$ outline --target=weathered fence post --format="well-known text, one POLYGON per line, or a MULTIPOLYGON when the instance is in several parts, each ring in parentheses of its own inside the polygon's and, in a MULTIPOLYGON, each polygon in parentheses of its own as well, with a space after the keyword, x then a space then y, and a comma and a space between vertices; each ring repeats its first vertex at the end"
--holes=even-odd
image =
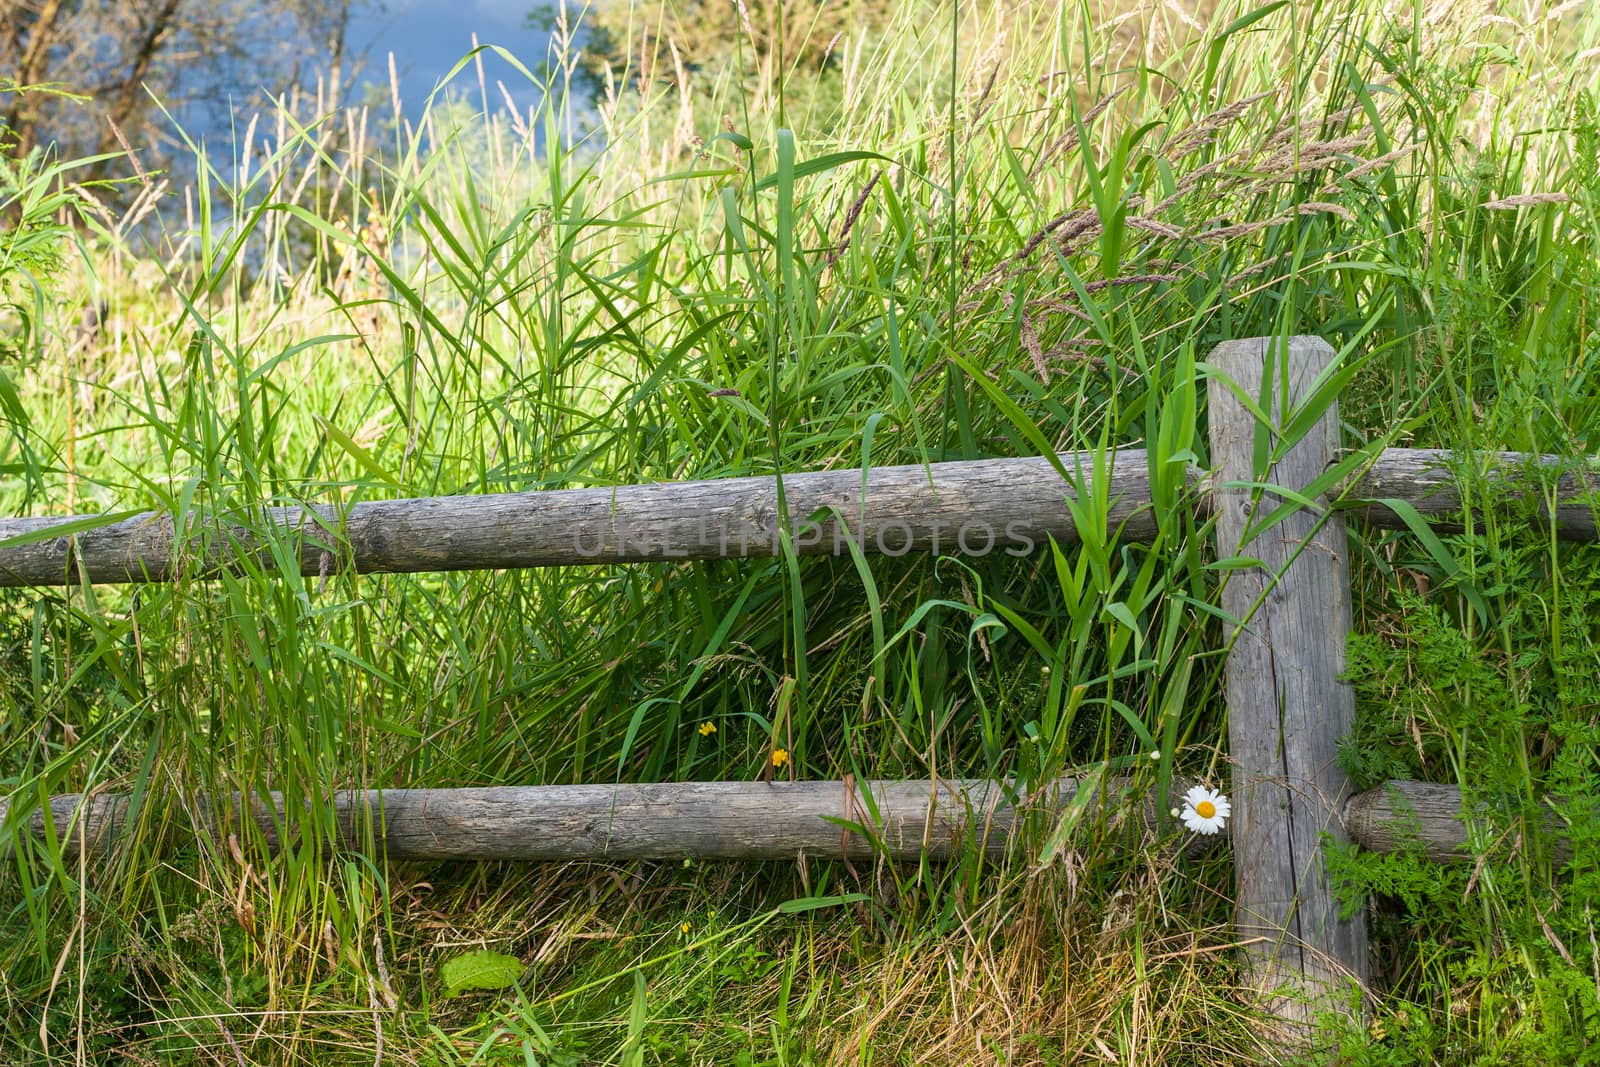
POLYGON ((1311 393, 1316 378, 1336 356, 1321 338, 1301 336, 1224 342, 1213 351, 1210 363, 1267 412, 1274 426, 1264 428, 1225 381, 1213 377, 1209 384, 1210 440, 1220 556, 1259 559, 1260 565, 1230 571, 1220 599, 1224 610, 1242 625, 1228 628, 1231 647, 1225 679, 1232 777, 1237 933, 1245 945, 1252 982, 1285 1025, 1285 1039, 1303 1040, 1316 1013, 1347 1005, 1352 979, 1364 987, 1369 973, 1365 917, 1341 921, 1322 854, 1324 833, 1345 841, 1339 813, 1351 787, 1336 759, 1339 742, 1354 725, 1354 694, 1340 679, 1352 614, 1345 527, 1338 513, 1302 508, 1264 530, 1255 526, 1284 500, 1273 492, 1231 487, 1229 483, 1262 483, 1300 492, 1333 462, 1339 443, 1338 405, 1332 403, 1300 441, 1283 450, 1276 432, 1311 393), (1270 444, 1266 469, 1257 469, 1258 433, 1270 444))

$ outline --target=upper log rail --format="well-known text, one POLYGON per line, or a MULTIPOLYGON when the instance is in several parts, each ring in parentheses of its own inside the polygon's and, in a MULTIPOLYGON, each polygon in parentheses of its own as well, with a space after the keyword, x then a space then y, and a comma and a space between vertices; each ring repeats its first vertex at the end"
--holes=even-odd
MULTIPOLYGON (((251 522, 236 516, 189 517, 180 535, 171 514, 152 512, 74 534, 0 549, 0 586, 152 582, 209 574, 247 557, 268 564, 273 539, 287 539, 305 577, 352 569, 359 573, 405 573, 770 556, 780 554, 778 484, 773 475, 673 483, 361 502, 345 506, 262 508, 251 522)), ((852 538, 865 552, 895 556, 928 551, 977 555, 999 550, 1023 556, 1052 537, 1065 544, 1080 540, 1067 498, 1075 492, 1046 456, 798 473, 782 476, 795 552, 801 555, 843 554, 852 538)), ((1112 503, 1107 526, 1133 541, 1155 536, 1146 452, 1131 448, 1108 457, 1112 503)), ((0 545, 11 538, 38 537, 56 526, 89 522, 89 516, 0 519, 0 545)), ((1060 455, 1062 467, 1088 484, 1096 467, 1092 452, 1060 455)))
POLYGON ((1542 522, 1565 540, 1586 541, 1600 540, 1596 519, 1600 517, 1600 467, 1590 461, 1567 459, 1556 455, 1503 452, 1459 454, 1446 450, 1393 448, 1382 451, 1374 464, 1346 487, 1339 506, 1353 510, 1374 527, 1405 530, 1405 521, 1383 502, 1389 499, 1409 503, 1429 524, 1446 533, 1461 530, 1464 507, 1456 469, 1466 465, 1485 474, 1479 489, 1480 499, 1493 499, 1503 507, 1515 504, 1536 505, 1542 522))
MULTIPOLYGON (((304 577, 338 572, 407 573, 779 555, 777 478, 770 475, 646 485, 371 501, 346 505, 262 508, 253 514, 188 515, 180 526, 170 513, 150 512, 105 525, 86 515, 0 519, 0 587, 155 582, 211 575, 250 559, 270 574, 273 548, 293 554, 304 577), (77 532, 49 537, 59 527, 77 532)), ((851 539, 869 554, 1026 552, 1053 538, 1066 545, 1080 540, 1068 500, 1078 492, 1046 456, 794 473, 783 476, 795 551, 802 555, 842 555, 851 539)), ((1433 524, 1459 526, 1463 501, 1451 454, 1440 450, 1386 449, 1336 495, 1336 505, 1382 528, 1405 529, 1405 522, 1385 501, 1402 500, 1433 524)), ((1469 457, 1492 474, 1483 494, 1502 502, 1533 500, 1561 538, 1599 540, 1600 471, 1549 455, 1490 453, 1469 457), (1529 476, 1540 467, 1557 474, 1529 476)), ((1155 534, 1146 451, 1125 448, 1107 456, 1109 527, 1125 541, 1147 541, 1155 534)), ((1063 469, 1087 486, 1097 466, 1092 452, 1057 456, 1063 469)), ((1212 492, 1197 492, 1191 503, 1201 514, 1211 511, 1212 492)), ((1201 472, 1189 471, 1191 486, 1202 487, 1201 472)))

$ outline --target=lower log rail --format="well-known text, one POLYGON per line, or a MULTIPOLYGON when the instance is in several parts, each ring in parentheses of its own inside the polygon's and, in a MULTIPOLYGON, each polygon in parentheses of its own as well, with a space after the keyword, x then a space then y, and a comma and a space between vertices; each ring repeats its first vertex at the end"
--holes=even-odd
MULTIPOLYGON (((949 859, 979 845, 993 859, 1005 854, 1015 827, 1033 814, 1053 818, 1072 801, 1099 784, 1065 778, 1014 805, 1012 786, 983 779, 777 782, 731 782, 341 791, 332 797, 332 819, 344 847, 373 850, 393 860, 556 861, 715 859, 784 860, 803 854, 817 858, 949 859)), ((1387 852, 1420 846, 1435 861, 1470 860, 1460 790, 1451 786, 1412 782, 1392 782, 1349 799, 1342 814, 1348 834, 1364 849, 1387 852)), ((125 836, 130 809, 127 795, 69 794, 50 798, 51 827, 65 854, 76 855, 80 844, 96 855, 109 854, 125 836)), ((281 849, 286 823, 281 794, 253 804, 251 814, 269 850, 281 849)), ((1155 826, 1154 804, 1118 779, 1107 783, 1106 804, 1155 826)), ((8 827, 9 802, 0 800, 0 854, 11 851, 13 834, 45 837, 45 812, 40 808, 8 827)), ((196 824, 219 837, 235 831, 225 807, 202 804, 194 814, 196 824)), ((301 826, 314 822, 308 808, 301 826)))

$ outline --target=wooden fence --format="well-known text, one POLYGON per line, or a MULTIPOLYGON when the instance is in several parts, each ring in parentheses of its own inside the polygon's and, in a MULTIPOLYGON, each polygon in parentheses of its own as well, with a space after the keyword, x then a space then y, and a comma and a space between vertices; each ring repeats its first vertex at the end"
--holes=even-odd
MULTIPOLYGON (((1220 377, 1211 378, 1209 401, 1211 472, 1190 471, 1189 506, 1215 513, 1219 556, 1258 559, 1261 565, 1231 571, 1221 593, 1231 651, 1226 668, 1237 927, 1254 983, 1275 1013, 1300 1034, 1313 1013, 1369 978, 1364 919, 1340 919, 1323 860, 1323 835, 1378 850, 1418 841, 1438 860, 1468 858, 1461 795, 1452 787, 1403 782, 1354 796, 1335 755, 1354 718, 1353 693, 1340 679, 1351 614, 1345 515, 1397 530, 1419 520, 1446 526, 1459 520, 1462 499, 1445 452, 1387 449, 1347 482, 1257 535, 1250 521, 1311 485, 1339 456, 1339 417, 1333 408, 1268 470, 1255 469, 1260 421, 1220 377)), ((340 570, 389 573, 776 555, 780 550, 778 479, 763 476, 659 485, 371 502, 338 507, 264 509, 249 517, 147 514, 104 525, 89 517, 0 519, 0 586, 159 581, 201 576, 288 550, 306 576, 340 570)), ((1027 797, 999 781, 735 782, 350 791, 328 797, 339 839, 401 859, 783 858, 797 856, 947 857, 960 848, 1005 849, 1013 826, 1031 812, 1049 813, 1094 789, 1150 820, 1149 800, 1122 782, 1060 781, 1027 797)), ((1069 544, 1079 539, 1068 499, 1098 476, 1109 480, 1107 533, 1131 542, 1154 536, 1147 455, 1123 449, 1096 466, 1093 455, 987 460, 784 475, 787 514, 808 520, 792 537, 799 554, 839 553, 849 538, 867 552, 1026 551, 1050 538, 1069 544)), ((1225 342, 1210 361, 1277 423, 1304 400, 1336 355, 1320 338, 1225 342)), ((1554 457, 1503 453, 1471 458, 1496 476, 1501 497, 1524 497, 1563 538, 1596 540, 1600 476, 1554 457)), ((0 801, 0 822, 9 832, 56 836, 67 850, 113 848, 130 810, 127 796, 29 797, 27 819, 5 819, 25 798, 0 801)), ((221 833, 242 808, 272 847, 291 824, 277 795, 247 805, 198 803, 195 824, 221 833)))

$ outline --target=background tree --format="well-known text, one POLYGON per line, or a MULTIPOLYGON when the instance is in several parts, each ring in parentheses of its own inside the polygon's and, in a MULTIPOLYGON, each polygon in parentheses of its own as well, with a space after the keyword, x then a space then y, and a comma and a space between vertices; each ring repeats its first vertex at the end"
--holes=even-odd
MULTIPOLYGON (((167 163, 175 140, 156 100, 188 127, 217 127, 240 100, 233 86, 279 91, 305 82, 312 71, 325 72, 336 94, 342 79, 350 0, 0 0, 0 76, 10 75, 15 87, 0 94, 0 124, 9 132, 10 150, 22 154, 54 141, 65 156, 115 152, 121 145, 139 150, 147 166, 167 163), (22 90, 42 83, 68 90, 82 99, 22 90)), ((103 176, 109 168, 102 163, 89 177, 103 176)))

